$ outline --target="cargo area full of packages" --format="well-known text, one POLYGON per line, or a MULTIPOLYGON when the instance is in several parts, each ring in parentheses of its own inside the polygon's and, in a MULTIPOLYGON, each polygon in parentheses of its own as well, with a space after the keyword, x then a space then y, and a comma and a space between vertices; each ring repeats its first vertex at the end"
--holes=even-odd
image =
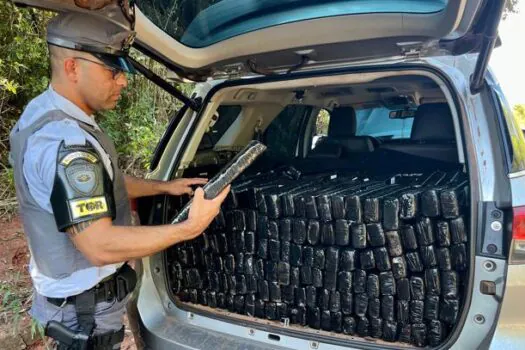
MULTIPOLYGON (((220 214, 201 237, 169 248, 163 255, 164 282, 170 298, 177 308, 215 319, 307 339, 316 339, 344 346, 418 347, 443 345, 452 335, 466 307, 470 274, 471 210, 470 179, 464 155, 459 109, 454 103, 454 92, 433 75, 413 70, 324 77, 240 85, 227 85, 214 93, 201 117, 210 119, 194 129, 194 141, 190 141, 185 155, 189 160, 175 171, 179 175, 212 177, 251 140, 259 140, 268 149, 232 183, 231 192, 222 207, 220 214)), ((190 198, 170 198, 163 215, 167 223, 190 198)))

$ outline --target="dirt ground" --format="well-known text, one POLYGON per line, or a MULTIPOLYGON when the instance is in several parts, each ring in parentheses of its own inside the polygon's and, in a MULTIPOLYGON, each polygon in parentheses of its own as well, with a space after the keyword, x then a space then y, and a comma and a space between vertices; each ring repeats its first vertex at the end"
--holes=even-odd
MULTIPOLYGON (((27 349, 36 350, 53 348, 50 340, 45 338, 40 332, 28 314, 31 304, 31 282, 28 272, 29 254, 20 218, 16 216, 12 218, 0 217, 0 348, 4 350, 27 349)), ((126 328, 126 335, 121 350, 136 350, 131 332, 126 328)))

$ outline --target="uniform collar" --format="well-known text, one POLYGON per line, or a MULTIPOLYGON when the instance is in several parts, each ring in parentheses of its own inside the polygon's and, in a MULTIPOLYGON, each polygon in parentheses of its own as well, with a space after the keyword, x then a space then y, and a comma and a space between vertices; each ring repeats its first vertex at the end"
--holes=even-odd
POLYGON ((51 99, 54 106, 61 110, 73 118, 81 122, 89 125, 97 130, 100 130, 100 128, 96 122, 93 115, 89 116, 76 105, 72 102, 63 96, 56 92, 50 84, 48 90, 51 99))

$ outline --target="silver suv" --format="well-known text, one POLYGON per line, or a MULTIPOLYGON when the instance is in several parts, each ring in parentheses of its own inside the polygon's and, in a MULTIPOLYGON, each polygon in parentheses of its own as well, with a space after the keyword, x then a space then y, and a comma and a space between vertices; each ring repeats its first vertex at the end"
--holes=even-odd
MULTIPOLYGON (((137 305, 146 346, 152 349, 324 349, 430 347, 467 349, 488 348, 522 348, 525 307, 520 298, 525 291, 525 140, 493 75, 487 68, 492 49, 498 45, 497 28, 504 4, 504 0, 320 1, 269 0, 251 1, 225 0, 211 1, 141 0, 123 11, 135 17, 136 48, 171 69, 173 80, 199 82, 189 98, 136 62, 136 69, 186 104, 172 120, 156 150, 149 177, 164 180, 185 176, 214 176, 253 139, 264 143, 268 150, 237 179, 221 216, 201 237, 142 260, 142 274, 137 305), (306 194, 332 221, 285 206, 283 196, 306 194), (357 198, 358 217, 349 217, 350 200, 357 198), (310 237, 310 223, 323 230, 321 239, 310 237), (297 238, 302 224, 308 226, 308 238, 297 238), (342 204, 337 215, 333 198, 340 194, 342 204), (386 203, 397 209, 388 217, 386 203), (332 206, 318 204, 329 196, 332 206), (317 254, 313 264, 309 251, 317 254)), ((139 207, 142 224, 170 223, 189 199, 165 197, 145 198, 139 207)), ((20 3, 57 10, 83 11, 70 2, 15 0, 20 3)), ((109 16, 117 7, 115 3, 97 12, 109 16)))

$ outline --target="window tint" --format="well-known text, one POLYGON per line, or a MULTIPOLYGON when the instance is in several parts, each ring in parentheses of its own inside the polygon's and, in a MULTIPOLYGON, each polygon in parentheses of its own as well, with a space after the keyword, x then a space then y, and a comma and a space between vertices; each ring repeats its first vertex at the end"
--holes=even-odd
POLYGON ((306 114, 311 112, 312 106, 294 105, 289 105, 276 117, 264 132, 264 141, 268 148, 266 153, 281 157, 294 158, 300 131, 300 128, 306 114))
POLYGON ((199 145, 198 150, 212 149, 215 145, 237 118, 241 111, 241 106, 235 105, 230 106, 222 106, 218 107, 217 112, 219 117, 216 123, 211 127, 209 131, 205 133, 199 145))
POLYGON ((398 119, 390 119, 390 110, 381 106, 380 108, 365 109, 357 110, 356 113, 357 124, 356 129, 356 136, 370 136, 382 139, 382 140, 397 139, 409 139, 411 134, 412 126, 414 118, 398 119))

